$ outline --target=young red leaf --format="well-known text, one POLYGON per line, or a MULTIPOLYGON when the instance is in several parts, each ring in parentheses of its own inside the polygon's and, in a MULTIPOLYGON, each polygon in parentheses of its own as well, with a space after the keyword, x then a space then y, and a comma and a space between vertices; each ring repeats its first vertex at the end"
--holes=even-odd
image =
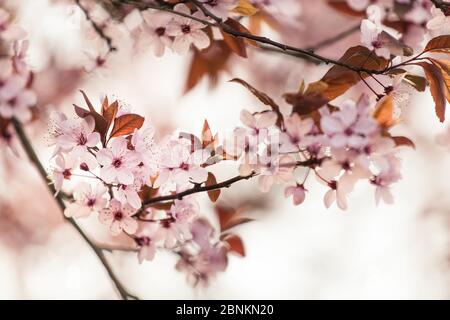
POLYGON ((220 206, 216 206, 215 209, 219 219, 221 233, 232 228, 238 225, 253 221, 253 219, 242 217, 240 213, 236 210, 232 208, 228 207, 220 206))
MULTIPOLYGON (((108 125, 108 129, 109 129, 113 122, 117 114, 119 105, 117 100, 110 105, 105 107, 103 105, 102 108, 102 114, 105 119, 106 120, 108 125)), ((104 102, 108 103, 106 96, 104 102)))
MULTIPOLYGON (((221 189, 217 189, 215 190, 208 191, 208 196, 211 201, 211 202, 215 203, 219 197, 221 193, 221 189)), ((210 186, 215 185, 217 184, 217 180, 214 174, 210 172, 208 172, 208 177, 205 183, 205 186, 210 186)))
POLYGON ((394 136, 392 138, 397 146, 403 146, 410 147, 414 149, 416 149, 416 147, 413 141, 406 137, 402 136, 394 136))
POLYGON ((89 115, 93 117, 95 122, 95 131, 99 133, 101 137, 102 142, 106 141, 106 136, 108 129, 108 124, 105 118, 100 114, 96 111, 86 94, 83 90, 80 90, 87 105, 89 109, 89 111, 86 110, 75 105, 74 104, 75 110, 75 112, 81 117, 86 117, 89 115))
POLYGON ((430 63, 420 62, 415 63, 420 66, 424 69, 425 75, 429 83, 430 89, 433 99, 435 103, 435 111, 438 118, 440 122, 444 122, 445 118, 446 97, 447 91, 441 71, 438 67, 430 63))
POLYGON ((144 118, 136 114, 127 114, 119 117, 115 119, 113 128, 111 132, 110 138, 128 135, 133 133, 135 129, 137 129, 141 128, 144 122, 144 118))
POLYGON ((223 240, 227 244, 227 248, 229 252, 233 252, 237 254, 242 257, 245 257, 245 249, 242 240, 239 236, 230 234, 226 236, 223 240))
POLYGON ((214 143, 214 137, 211 131, 209 124, 207 120, 205 120, 204 123, 202 130, 202 144, 203 148, 205 148, 211 144, 214 143))

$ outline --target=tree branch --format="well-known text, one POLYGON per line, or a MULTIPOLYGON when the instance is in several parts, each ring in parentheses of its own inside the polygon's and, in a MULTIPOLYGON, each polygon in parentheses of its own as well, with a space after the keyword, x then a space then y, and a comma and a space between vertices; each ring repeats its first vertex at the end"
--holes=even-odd
MULTIPOLYGON (((235 183, 240 182, 238 181, 248 180, 258 175, 258 173, 254 172, 245 176, 237 176, 216 184, 206 186, 196 186, 192 188, 179 193, 156 197, 144 201, 141 208, 135 215, 139 215, 145 208, 155 204, 162 203, 174 200, 180 200, 189 195, 199 193, 212 191, 225 188, 228 188, 235 183)), ((313 167, 321 160, 315 159, 310 159, 303 161, 299 161, 289 164, 289 166, 296 167, 302 166, 305 167, 313 167)))
POLYGON ((235 37, 242 37, 266 45, 262 47, 266 50, 268 46, 273 48, 269 51, 279 52, 288 55, 329 64, 337 65, 356 72, 364 72, 368 74, 383 74, 397 67, 397 65, 386 68, 382 70, 373 70, 362 67, 347 64, 341 61, 324 57, 315 53, 309 49, 304 49, 277 42, 262 36, 258 36, 245 32, 238 31, 223 22, 222 19, 216 16, 206 9, 203 4, 195 0, 188 0, 196 6, 208 17, 214 20, 215 23, 186 14, 173 10, 171 5, 164 5, 144 3, 133 0, 100 0, 103 1, 109 1, 114 4, 130 5, 140 10, 153 9, 167 12, 192 19, 205 25, 219 27, 224 32, 235 37))
MULTIPOLYGON (((96 246, 78 225, 75 220, 64 216, 65 220, 70 223, 81 236, 93 251, 101 262, 113 283, 120 295, 122 299, 139 299, 139 298, 128 292, 117 277, 108 262, 102 250, 96 247, 96 246)), ((46 183, 51 194, 54 195, 56 191, 54 186, 47 176, 47 173, 34 150, 21 124, 16 119, 12 119, 12 122, 19 139, 29 159, 34 165, 38 171, 41 177, 46 183)), ((62 213, 66 207, 62 195, 57 195, 55 199, 62 213)))

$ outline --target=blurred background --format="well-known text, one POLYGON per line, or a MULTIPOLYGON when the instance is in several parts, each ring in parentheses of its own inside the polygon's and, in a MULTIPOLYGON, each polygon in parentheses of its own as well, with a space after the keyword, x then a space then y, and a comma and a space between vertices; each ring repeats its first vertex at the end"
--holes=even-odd
MULTIPOLYGON (((245 243, 247 257, 233 257, 226 272, 219 275, 207 289, 193 289, 187 284, 184 274, 175 271, 176 257, 166 252, 158 252, 154 261, 138 265, 135 253, 119 252, 107 253, 107 257, 121 280, 132 292, 145 299, 413 299, 450 299, 450 172, 450 149, 437 144, 434 139, 447 128, 436 120, 430 94, 414 94, 402 111, 402 123, 395 129, 397 134, 411 137, 417 149, 402 148, 400 152, 403 160, 402 180, 392 188, 396 204, 375 206, 373 187, 359 183, 350 197, 348 210, 344 212, 334 206, 327 210, 323 204, 324 189, 311 178, 305 203, 297 207, 283 197, 283 189, 275 187, 267 194, 260 193, 252 181, 241 182, 223 193, 221 204, 246 207, 246 215, 257 220, 236 229, 245 243)), ((116 98, 141 114, 156 127, 159 137, 177 128, 198 134, 206 118, 213 131, 223 133, 239 125, 240 109, 261 110, 261 104, 241 87, 227 81, 235 77, 242 78, 267 93, 283 105, 282 93, 296 91, 302 79, 308 82, 317 80, 326 72, 328 66, 317 66, 300 59, 250 49, 248 60, 233 56, 227 65, 227 71, 219 73, 215 87, 205 76, 190 92, 185 92, 192 54, 183 57, 169 51, 161 58, 155 57, 149 49, 135 54, 125 26, 117 24, 111 28, 119 52, 108 56, 106 67, 87 74, 85 68, 89 61, 87 53, 102 50, 79 9, 68 1, 32 0, 3 1, 15 12, 15 20, 29 32, 30 47, 28 61, 35 74, 35 88, 39 95, 39 117, 27 129, 43 163, 48 165, 51 151, 45 138, 49 111, 58 109, 71 114, 73 103, 83 103, 77 89, 84 89, 94 102, 104 94, 116 98)), ((112 286, 95 256, 74 230, 64 222, 55 202, 17 144, 13 146, 18 155, 1 143, 0 165, 0 299, 75 299, 116 298, 112 286)), ((359 20, 340 15, 319 1, 285 1, 292 12, 281 33, 264 24, 262 33, 300 47, 312 46, 331 35, 358 25, 359 20)), ((360 43, 357 31, 341 41, 318 51, 323 55, 336 58, 348 47, 360 43)), ((101 243, 112 241, 94 217, 79 221, 88 234, 101 243)), ((236 164, 219 165, 218 180, 236 175, 236 164)), ((215 210, 205 196, 200 196, 203 213, 211 216, 215 210)), ((357 87, 354 94, 360 94, 365 88, 357 87)), ((278 14, 284 14, 282 6, 278 14)))

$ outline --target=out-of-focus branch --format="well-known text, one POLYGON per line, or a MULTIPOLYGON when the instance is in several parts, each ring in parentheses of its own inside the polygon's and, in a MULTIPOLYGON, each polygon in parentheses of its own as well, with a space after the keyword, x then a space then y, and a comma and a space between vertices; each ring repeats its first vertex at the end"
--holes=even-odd
MULTIPOLYGON (((102 250, 96 246, 78 225, 74 219, 70 218, 64 217, 75 229, 81 236, 93 251, 96 255, 104 267, 110 278, 120 295, 121 299, 139 299, 139 298, 128 292, 117 277, 108 262, 102 250)), ((18 137, 29 159, 34 165, 38 171, 41 177, 46 183, 51 194, 54 195, 56 191, 54 186, 49 179, 46 171, 41 163, 22 126, 16 119, 12 119, 12 122, 18 137)), ((62 212, 66 207, 62 195, 56 195, 55 199, 62 212)))
POLYGON ((112 40, 112 38, 105 34, 105 33, 102 27, 95 22, 92 18, 88 10, 81 4, 80 0, 75 0, 76 5, 81 9, 85 16, 88 21, 89 21, 93 28, 100 38, 104 40, 108 47, 108 52, 113 52, 117 50, 117 48, 113 45, 112 40))
POLYGON ((430 0, 434 5, 434 6, 442 11, 446 16, 450 16, 450 2, 441 0, 430 0))
POLYGON ((360 24, 357 24, 348 29, 345 30, 329 38, 325 39, 310 47, 304 50, 312 51, 315 51, 331 45, 349 36, 354 33, 360 29, 360 24))

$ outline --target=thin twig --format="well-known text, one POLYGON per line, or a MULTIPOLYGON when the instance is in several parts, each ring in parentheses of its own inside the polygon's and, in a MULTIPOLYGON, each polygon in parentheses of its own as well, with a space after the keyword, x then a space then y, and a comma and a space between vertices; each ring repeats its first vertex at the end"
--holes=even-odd
MULTIPOLYGON (((104 267, 122 299, 140 299, 127 291, 115 274, 108 262, 102 250, 96 246, 78 225, 75 220, 64 216, 65 220, 72 225, 94 252, 104 267)), ((45 182, 49 190, 52 195, 57 194, 54 186, 49 179, 46 171, 41 163, 22 126, 16 119, 11 119, 19 139, 29 159, 34 165, 38 171, 41 177, 45 182)), ((54 197, 61 211, 64 211, 66 207, 63 199, 63 195, 61 194, 54 197)))
POLYGON ((86 18, 91 24, 93 28, 100 38, 104 40, 108 47, 108 52, 113 52, 117 50, 117 48, 113 45, 112 40, 112 38, 105 34, 105 33, 102 27, 97 24, 92 18, 88 10, 81 4, 80 0, 75 0, 76 5, 81 9, 84 14, 86 18))

